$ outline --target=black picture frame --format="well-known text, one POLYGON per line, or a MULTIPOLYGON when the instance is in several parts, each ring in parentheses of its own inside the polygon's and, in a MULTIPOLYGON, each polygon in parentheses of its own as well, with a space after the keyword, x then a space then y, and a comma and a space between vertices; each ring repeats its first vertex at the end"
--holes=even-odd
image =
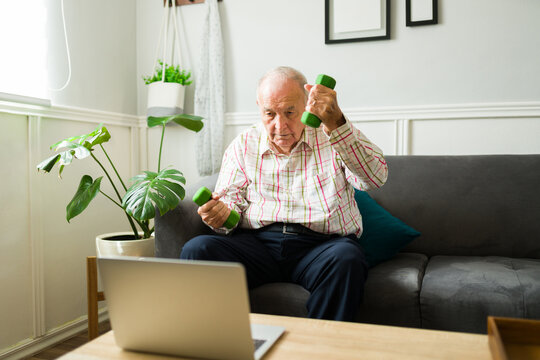
POLYGON ((383 24, 382 29, 374 31, 355 31, 348 33, 342 33, 342 35, 338 35, 333 30, 333 0, 325 0, 325 44, 336 44, 352 42, 370 41, 381 40, 386 40, 390 39, 390 12, 390 0, 379 0, 381 3, 381 21, 383 24))
POLYGON ((412 20, 412 3, 416 0, 406 0, 406 26, 416 26, 429 25, 438 24, 438 0, 432 0, 432 15, 431 19, 423 20, 418 20, 416 21, 412 20))

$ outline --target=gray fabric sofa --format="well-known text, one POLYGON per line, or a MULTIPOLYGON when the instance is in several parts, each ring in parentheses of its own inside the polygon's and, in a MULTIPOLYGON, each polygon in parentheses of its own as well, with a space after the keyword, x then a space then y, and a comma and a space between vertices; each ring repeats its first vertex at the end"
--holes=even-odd
MULTIPOLYGON (((381 206, 422 234, 394 257, 371 268, 367 279, 363 304, 359 306, 357 318, 359 322, 445 330, 485 333, 487 315, 540 319, 540 155, 488 155, 484 156, 387 156, 390 177, 384 187, 369 193, 381 206)), ((163 216, 156 215, 156 256, 178 258, 184 243, 196 235, 210 232, 196 213, 197 206, 190 200, 193 193, 203 184, 212 190, 217 176, 212 176, 187 189, 186 198, 179 207, 163 216)), ((296 284, 272 283, 250 291, 251 310, 255 312, 306 317, 305 303, 309 294, 306 290, 296 284)))

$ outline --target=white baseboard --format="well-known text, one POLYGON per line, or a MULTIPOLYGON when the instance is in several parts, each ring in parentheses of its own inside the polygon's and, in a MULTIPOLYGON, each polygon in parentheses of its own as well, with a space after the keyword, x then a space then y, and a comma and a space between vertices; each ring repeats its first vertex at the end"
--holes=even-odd
MULTIPOLYGON (((49 331, 44 335, 38 338, 30 338, 24 340, 12 347, 4 349, 0 352, 0 360, 12 360, 25 358, 36 354, 48 348, 64 341, 74 336, 83 331, 87 330, 88 326, 87 316, 83 316, 75 320, 49 331)), ((106 308, 104 308, 99 310, 98 318, 99 322, 108 320, 108 313, 106 308)))

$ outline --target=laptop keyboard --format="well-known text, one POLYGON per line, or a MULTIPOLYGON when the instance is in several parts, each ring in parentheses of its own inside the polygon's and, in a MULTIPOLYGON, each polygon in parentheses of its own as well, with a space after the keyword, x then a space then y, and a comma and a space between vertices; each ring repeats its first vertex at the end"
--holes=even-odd
POLYGON ((256 339, 252 339, 254 344, 255 350, 255 351, 266 342, 266 340, 256 339))

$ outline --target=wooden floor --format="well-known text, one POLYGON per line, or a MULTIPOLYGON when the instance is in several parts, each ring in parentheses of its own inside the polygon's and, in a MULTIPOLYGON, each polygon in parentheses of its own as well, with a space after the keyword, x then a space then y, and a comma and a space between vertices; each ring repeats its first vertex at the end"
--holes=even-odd
MULTIPOLYGON (((56 359, 65 354, 84 344, 88 341, 88 335, 86 330, 84 331, 69 339, 68 339, 61 343, 44 350, 41 352, 30 357, 24 358, 27 360, 51 360, 56 359)), ((110 323, 107 321, 99 324, 99 333, 102 334, 110 330, 110 323)))

